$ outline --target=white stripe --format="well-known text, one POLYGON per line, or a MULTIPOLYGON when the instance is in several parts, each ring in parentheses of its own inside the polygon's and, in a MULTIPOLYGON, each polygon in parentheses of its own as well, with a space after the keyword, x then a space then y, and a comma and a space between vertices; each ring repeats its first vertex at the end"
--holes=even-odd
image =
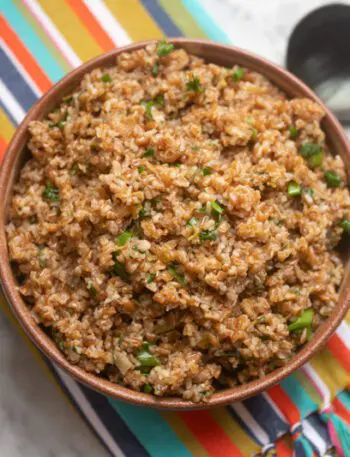
POLYGON ((350 330, 349 326, 346 322, 345 319, 339 326, 336 332, 339 337, 347 348, 350 350, 350 330))
POLYGON ((6 44, 0 36, 0 44, 5 53, 12 62, 19 72, 23 78, 38 97, 39 97, 43 94, 39 88, 28 73, 21 63, 6 44))
POLYGON ((230 406, 246 425, 248 429, 252 432, 262 445, 264 446, 270 443, 269 437, 265 431, 258 423, 243 404, 239 402, 240 403, 235 403, 230 405, 230 406))
POLYGON ((303 432, 304 434, 316 448, 320 453, 320 455, 324 455, 327 449, 327 444, 318 432, 308 421, 309 420, 304 420, 303 423, 303 432))
POLYGON ((8 89, 4 82, 0 78, 0 99, 18 125, 25 116, 25 112, 13 95, 8 89))
POLYGON ((82 0, 86 6, 95 17, 102 27, 110 37, 116 46, 122 46, 131 43, 131 39, 115 18, 103 1, 104 0, 82 0))
POLYGON ((77 383, 61 369, 53 364, 52 365, 63 383, 93 428, 96 432, 101 438, 108 448, 114 457, 125 457, 125 455, 115 441, 98 416, 95 411, 87 400, 85 396, 77 383))
POLYGON ((312 367, 310 364, 306 364, 301 368, 310 379, 312 380, 320 394, 323 400, 323 407, 325 407, 329 405, 331 401, 331 397, 330 392, 327 386, 324 382, 323 380, 312 367))
POLYGON ((37 0, 24 0, 25 3, 30 10, 40 23, 45 31, 51 38, 60 50, 67 60, 73 67, 78 67, 81 63, 80 59, 73 50, 64 37, 51 20, 46 14, 42 8, 37 2, 37 0))

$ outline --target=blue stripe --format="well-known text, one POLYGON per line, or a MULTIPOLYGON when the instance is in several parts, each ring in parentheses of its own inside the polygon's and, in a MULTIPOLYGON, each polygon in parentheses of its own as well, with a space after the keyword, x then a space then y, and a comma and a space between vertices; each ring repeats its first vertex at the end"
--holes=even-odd
POLYGON ((310 441, 303 437, 303 435, 301 435, 296 439, 294 441, 294 451, 293 455, 296 457, 313 457, 313 449, 314 449, 310 441))
POLYGON ((8 22, 25 44, 30 53, 34 56, 38 63, 44 70, 52 82, 56 82, 64 76, 65 72, 64 70, 53 57, 48 49, 26 19, 21 13, 13 2, 12 0, 1 1, 0 11, 8 22))
POLYGON ((175 37, 183 35, 181 31, 177 26, 167 14, 162 7, 158 2, 158 0, 141 0, 141 2, 146 9, 153 18, 164 33, 166 35, 170 37, 175 37))
POLYGON ((263 395, 257 395, 242 402, 260 426, 269 436, 270 442, 274 442, 276 438, 289 431, 289 426, 276 412, 269 403, 264 397, 263 395))
POLYGON ((32 105, 36 102, 37 96, 19 72, 12 62, 5 53, 0 46, 0 59, 1 77, 3 81, 9 90, 15 97, 24 110, 28 111, 32 105))
POLYGON ((330 447, 332 443, 331 442, 326 425, 325 424, 320 417, 318 413, 318 412, 311 414, 306 420, 317 432, 326 443, 328 449, 330 447))
POLYGON ((300 412, 302 420, 306 417, 311 413, 318 409, 318 405, 312 400, 304 389, 301 385, 296 379, 293 375, 289 376, 289 377, 282 381, 281 385, 286 392, 291 398, 300 412))
POLYGON ((206 33, 210 39, 220 42, 230 44, 231 41, 227 34, 222 31, 205 10, 202 6, 198 0, 181 0, 184 6, 196 21, 206 33))
POLYGON ((111 405, 106 397, 84 386, 79 384, 79 386, 83 392, 86 398, 110 434, 126 456, 141 457, 151 457, 145 449, 123 421, 116 411, 111 405))
POLYGON ((6 107, 0 100, 0 106, 5 113, 8 118, 15 128, 18 125, 14 118, 13 118, 11 114, 6 107))
POLYGON ((110 404, 111 404, 150 454, 153 457, 191 457, 192 455, 168 424, 162 417, 159 411, 150 408, 140 407, 115 400, 109 399, 110 404))

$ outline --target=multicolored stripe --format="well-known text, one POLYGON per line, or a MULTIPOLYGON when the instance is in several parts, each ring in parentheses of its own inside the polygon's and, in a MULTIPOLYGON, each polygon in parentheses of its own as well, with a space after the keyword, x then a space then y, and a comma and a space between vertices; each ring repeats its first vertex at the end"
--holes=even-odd
MULTIPOLYGON (((323 455, 331 445, 331 437, 338 443, 345 425, 350 423, 350 395, 346 388, 350 383, 350 339, 349 324, 344 321, 325 349, 303 368, 267 392, 239 403, 209 411, 181 412, 164 412, 137 407, 107 398, 77 383, 58 368, 42 358, 33 346, 33 351, 51 378, 56 380, 75 406, 87 420, 113 456, 164 457, 215 457, 224 455, 228 457, 250 456, 260 451, 267 456, 274 452, 280 457, 294 456, 323 455)), ((49 0, 7 0, 0 3, 0 160, 3 155, 17 125, 34 102, 68 71, 100 53, 137 40, 160 39, 164 36, 187 36, 195 38, 208 38, 229 43, 232 35, 220 29, 220 14, 206 8, 206 3, 198 0, 63 0, 56 2, 49 0)), ((5 300, 1 298, 0 305, 11 319, 5 300)))
POLYGON ((41 29, 45 34, 43 39, 46 45, 52 49, 59 53, 60 61, 65 61, 66 66, 68 63, 68 69, 76 67, 80 65, 82 61, 80 59, 70 46, 63 35, 56 27, 51 19, 45 12, 39 3, 35 0, 24 0, 24 6, 27 10, 23 12, 28 20, 31 18, 34 23, 34 27, 38 34, 41 29), (49 38, 49 41, 46 39, 49 38))
MULTIPOLYGON (((0 3, 0 11, 4 18, 17 35, 22 42, 25 43, 26 48, 35 59, 42 70, 44 70, 52 82, 55 82, 64 76, 66 70, 61 63, 48 47, 36 30, 28 20, 21 9, 17 7, 15 0, 9 0, 0 3)), ((2 28, 0 33, 2 36, 2 28)))

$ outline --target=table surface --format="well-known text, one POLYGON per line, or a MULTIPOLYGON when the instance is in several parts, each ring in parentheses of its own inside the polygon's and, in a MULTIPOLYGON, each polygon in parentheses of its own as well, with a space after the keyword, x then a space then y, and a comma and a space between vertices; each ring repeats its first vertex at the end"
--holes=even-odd
MULTIPOLYGON (((40 365, 4 316, 0 315, 0 456, 5 457, 107 457, 108 454, 62 394, 50 381, 40 365)), ((283 66, 288 36, 296 22, 309 11, 317 7, 332 2, 323 0, 244 0, 201 0, 207 9, 217 11, 220 3, 220 21, 229 32, 233 44, 261 55, 283 66)), ((350 4, 350 0, 345 2, 350 4)))

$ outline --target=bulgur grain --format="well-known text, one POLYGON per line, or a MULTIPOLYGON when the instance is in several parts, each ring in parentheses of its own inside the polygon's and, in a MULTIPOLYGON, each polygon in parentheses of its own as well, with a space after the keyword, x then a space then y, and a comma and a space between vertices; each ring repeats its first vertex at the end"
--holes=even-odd
POLYGON ((113 68, 97 69, 86 75, 75 92, 69 96, 44 120, 31 122, 29 146, 33 157, 24 165, 13 195, 7 232, 10 256, 25 279, 19 288, 38 323, 46 328, 70 362, 130 388, 158 395, 176 395, 192 401, 205 401, 216 389, 250 381, 285 364, 335 308, 344 268, 335 248, 344 230, 349 233, 350 201, 343 161, 329 152, 320 123, 324 114, 322 108, 309 99, 290 99, 260 74, 238 66, 228 69, 209 63, 163 42, 118 57, 113 68))

